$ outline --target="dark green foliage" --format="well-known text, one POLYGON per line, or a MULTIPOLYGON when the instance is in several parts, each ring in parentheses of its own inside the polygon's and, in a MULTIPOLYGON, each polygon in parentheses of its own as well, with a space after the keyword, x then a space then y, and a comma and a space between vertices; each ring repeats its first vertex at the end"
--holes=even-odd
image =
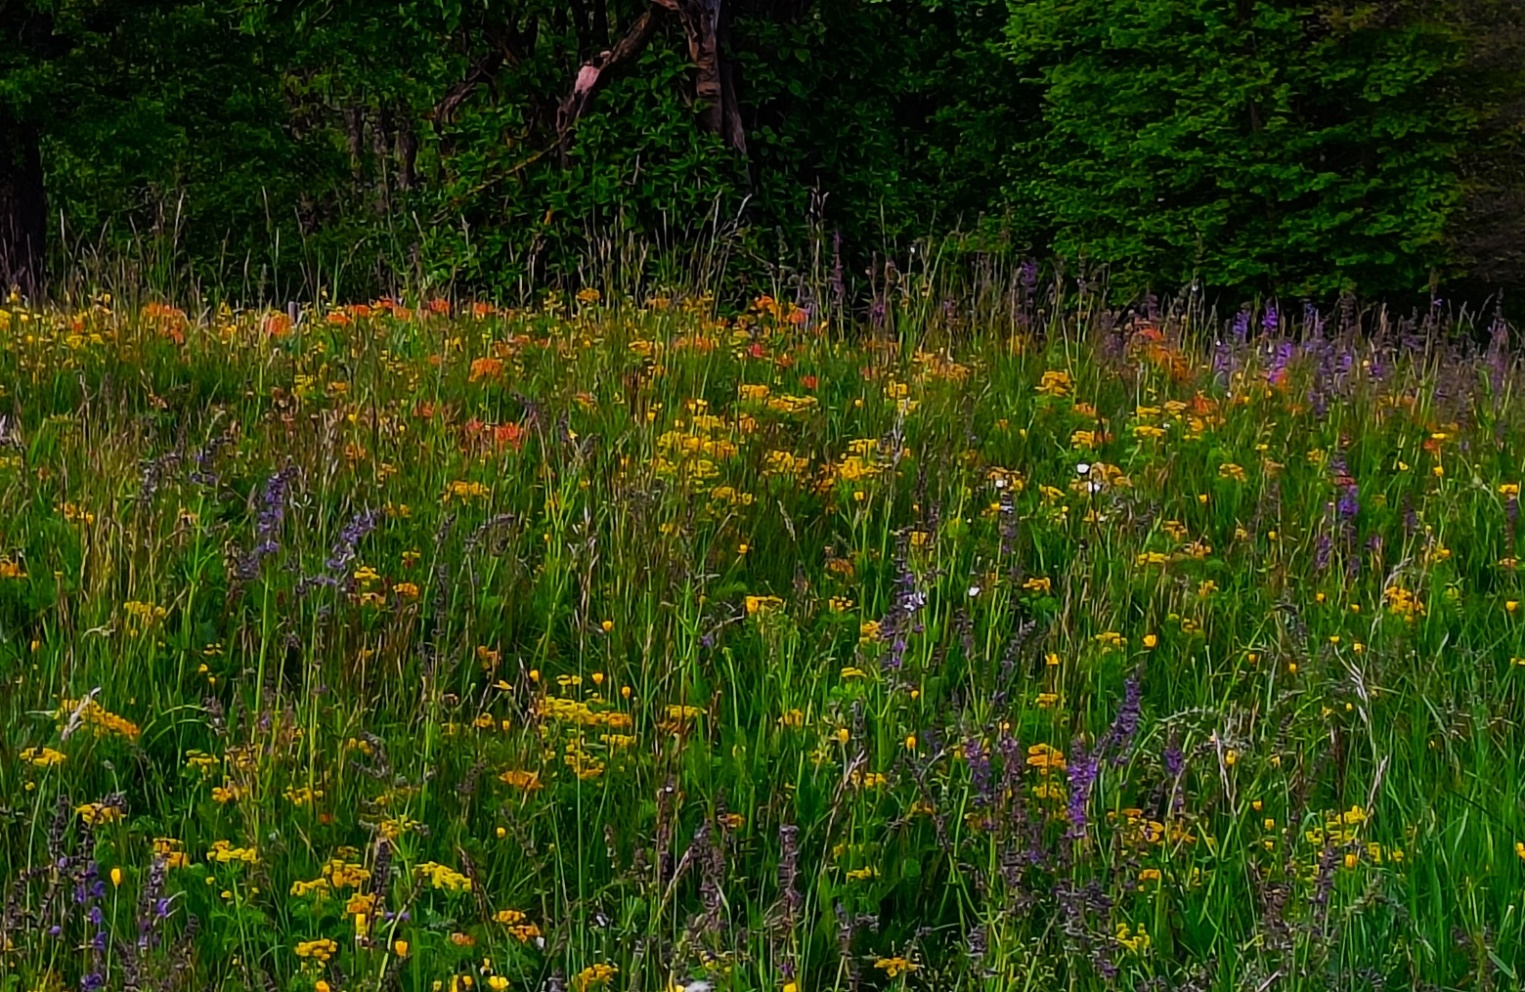
POLYGON ((1009 31, 1013 57, 1040 83, 1045 95, 1045 134, 1033 147, 1034 175, 1018 178, 1014 187, 1040 204, 1060 252, 1107 264, 1126 289, 1199 280, 1210 286, 1240 286, 1319 294, 1358 287, 1371 291, 1410 291, 1426 287, 1432 268, 1444 264, 1443 235, 1461 189, 1454 158, 1471 118, 1444 87, 1462 55, 1457 33, 1419 18, 1281 0, 1110 0, 1082 5, 1040 0, 1015 7, 1009 31))
MULTIPOLYGON (((728 0, 716 36, 744 150, 708 122, 686 21, 649 0, 399 3, 220 0, 187 3, 0 0, 0 119, 9 147, 0 174, 0 215, 34 144, 46 171, 48 234, 58 276, 85 256, 134 257, 157 286, 191 274, 225 295, 272 298, 326 290, 349 296, 413 286, 514 294, 550 280, 601 280, 617 267, 669 281, 726 264, 733 278, 772 277, 807 263, 828 272, 837 238, 847 278, 861 277, 873 255, 902 255, 909 241, 976 230, 981 247, 1106 267, 1119 294, 1199 287, 1238 293, 1419 293, 1437 281, 1481 292, 1525 281, 1517 244, 1525 226, 1520 30, 1505 0, 1105 0, 1083 5, 1051 0, 728 0), (564 112, 580 67, 629 41, 573 120, 564 112)), ((37 209, 5 229, 38 222, 37 209)))

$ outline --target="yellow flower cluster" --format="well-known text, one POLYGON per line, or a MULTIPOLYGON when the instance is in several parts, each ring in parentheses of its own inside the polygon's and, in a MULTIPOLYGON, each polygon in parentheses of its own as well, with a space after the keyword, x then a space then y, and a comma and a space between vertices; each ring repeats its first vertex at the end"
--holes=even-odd
POLYGON ((433 862, 425 862, 417 867, 416 872, 422 877, 427 878, 433 888, 455 892, 470 891, 472 887, 470 878, 446 866, 433 862))
POLYGON ((618 968, 612 965, 604 963, 597 963, 581 970, 573 979, 572 985, 575 989, 582 990, 605 984, 618 973, 618 968))
POLYGON ((236 847, 226 840, 216 840, 207 854, 207 860, 219 863, 239 862, 249 864, 255 864, 258 860, 257 848, 252 847, 236 847))
POLYGON ((75 812, 80 818, 82 822, 93 826, 113 822, 122 818, 123 812, 120 806, 98 803, 86 803, 75 808, 75 812))
POLYGON ((59 751, 46 747, 30 747, 22 750, 19 754, 20 760, 39 767, 51 767, 64 763, 65 755, 59 751))
POLYGON ((546 697, 536 701, 535 715, 541 719, 575 724, 581 726, 603 726, 612 729, 624 729, 633 725, 633 718, 628 714, 616 711, 597 711, 580 701, 558 697, 546 697))
POLYGON ((338 952, 338 944, 331 939, 323 938, 298 943, 295 949, 296 955, 301 958, 314 960, 326 963, 338 952))
POLYGON ((55 717, 67 732, 72 726, 83 725, 91 727, 97 737, 114 734, 130 740, 136 740, 141 730, 135 723, 105 709, 93 699, 67 700, 61 702, 60 707, 55 713, 55 717))
POLYGON ((183 841, 175 838, 163 837, 155 837, 152 843, 153 854, 156 859, 162 859, 166 867, 170 869, 184 867, 190 863, 185 851, 183 841))

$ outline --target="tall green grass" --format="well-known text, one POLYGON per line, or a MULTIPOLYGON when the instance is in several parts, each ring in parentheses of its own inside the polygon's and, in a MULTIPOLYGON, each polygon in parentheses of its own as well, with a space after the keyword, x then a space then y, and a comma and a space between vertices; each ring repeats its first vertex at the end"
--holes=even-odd
POLYGON ((899 280, 862 324, 766 298, 724 319, 701 294, 602 300, 592 290, 513 310, 441 300, 278 313, 95 299, 64 310, 9 304, 0 318, 0 883, 0 989, 664 989, 948 989, 1512 987, 1520 982, 1525 644, 1517 509, 1525 453, 1517 355, 1502 324, 1477 348, 1467 326, 1363 316, 1128 314, 995 275, 945 300, 930 271, 899 280))

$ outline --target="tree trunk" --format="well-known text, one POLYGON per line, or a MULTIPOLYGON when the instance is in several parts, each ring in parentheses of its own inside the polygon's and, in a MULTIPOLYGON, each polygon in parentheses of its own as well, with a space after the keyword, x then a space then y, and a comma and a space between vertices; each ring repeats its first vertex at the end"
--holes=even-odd
POLYGON ((416 178, 416 161, 418 149, 418 140, 408 108, 404 107, 402 113, 398 115, 396 146, 398 162, 397 173, 397 185, 399 190, 408 191, 414 189, 416 178))
POLYGON ((677 13, 685 31, 691 58, 696 72, 695 95, 701 106, 701 120, 706 129, 719 136, 735 151, 746 152, 745 137, 735 91, 735 73, 724 58, 725 14, 722 0, 652 0, 658 4, 677 13))
POLYGON ((384 105, 378 108, 372 132, 373 155, 376 166, 376 213, 383 216, 391 210, 391 185, 390 170, 393 139, 393 115, 390 107, 384 105))
POLYGON ((46 220, 45 192, 40 147, 40 136, 36 126, 0 110, 0 294, 15 286, 29 295, 35 295, 43 284, 46 220))

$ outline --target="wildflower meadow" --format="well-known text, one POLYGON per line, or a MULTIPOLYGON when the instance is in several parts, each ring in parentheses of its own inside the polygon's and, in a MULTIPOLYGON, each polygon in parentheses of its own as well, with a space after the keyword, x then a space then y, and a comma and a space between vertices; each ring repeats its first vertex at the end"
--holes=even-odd
POLYGON ((231 989, 243 992, 1019 990, 1507 989, 1525 981, 1525 593, 1519 513, 1525 446, 1519 342, 1501 316, 1259 306, 1219 317, 1192 307, 1121 311, 1023 272, 998 296, 936 296, 916 282, 855 320, 781 292, 726 309, 704 294, 555 293, 518 308, 426 297, 246 310, 98 296, 42 308, 13 295, 0 318, 0 991, 231 989))

